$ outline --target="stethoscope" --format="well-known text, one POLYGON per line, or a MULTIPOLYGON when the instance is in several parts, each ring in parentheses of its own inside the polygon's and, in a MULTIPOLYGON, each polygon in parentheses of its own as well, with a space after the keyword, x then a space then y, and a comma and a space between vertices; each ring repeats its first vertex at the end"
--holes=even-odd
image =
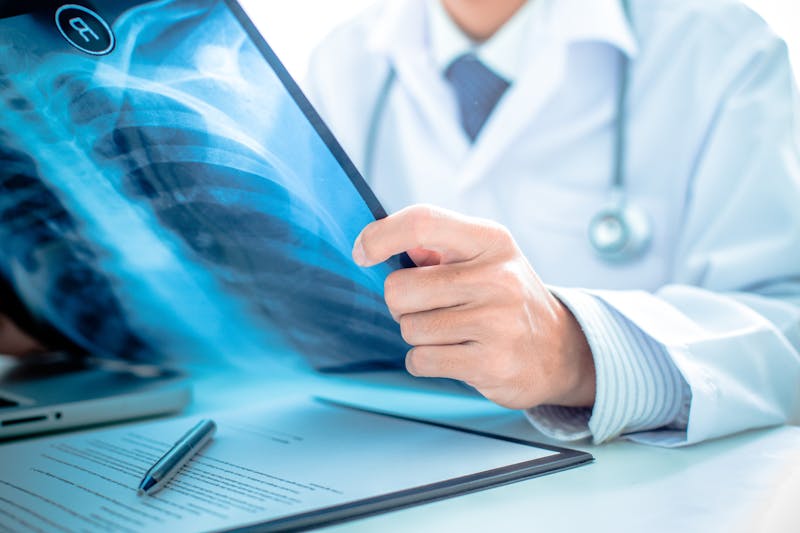
MULTIPOLYGON (((597 257, 610 264, 630 263, 643 256, 651 243, 653 232, 649 217, 645 211, 638 206, 629 204, 625 188, 625 150, 627 142, 627 106, 630 70, 629 59, 623 54, 623 64, 620 70, 616 107, 616 117, 614 129, 613 164, 613 177, 609 193, 609 202, 591 218, 588 227, 588 240, 597 257)), ((396 70, 391 65, 375 102, 368 129, 365 146, 364 170, 367 177, 371 176, 375 168, 375 158, 382 119, 387 110, 389 97, 397 78, 396 70)), ((627 13, 627 0, 625 5, 627 13)))

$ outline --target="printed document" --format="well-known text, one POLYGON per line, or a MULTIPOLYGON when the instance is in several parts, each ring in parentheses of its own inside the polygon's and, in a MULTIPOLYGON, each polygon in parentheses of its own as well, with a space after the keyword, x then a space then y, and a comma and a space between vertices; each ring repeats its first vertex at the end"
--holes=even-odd
POLYGON ((311 399, 298 399, 261 409, 213 416, 220 429, 212 442, 180 471, 164 489, 153 496, 137 496, 137 486, 146 470, 196 422, 196 418, 173 419, 0 445, 0 526, 0 530, 80 532, 85 531, 205 531, 257 524, 411 489, 559 454, 542 448, 351 409, 311 399))

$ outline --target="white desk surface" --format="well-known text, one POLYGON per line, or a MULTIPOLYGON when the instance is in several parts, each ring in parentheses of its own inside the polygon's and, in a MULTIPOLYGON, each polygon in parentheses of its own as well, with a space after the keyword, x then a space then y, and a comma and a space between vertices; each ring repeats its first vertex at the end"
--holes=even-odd
MULTIPOLYGON (((620 440, 599 447, 582 442, 571 447, 586 450, 597 459, 593 464, 485 491, 350 522, 325 529, 332 532, 438 531, 477 532, 490 531, 603 532, 607 531, 688 532, 740 532, 761 531, 800 532, 800 427, 782 427, 746 433, 681 449, 666 449, 641 445, 620 440)), ((351 376, 319 376, 292 362, 273 364, 261 362, 240 370, 196 368, 195 399, 188 413, 208 412, 258 404, 268 405, 271 398, 293 395, 320 395, 387 410, 526 439, 547 442, 519 413, 501 409, 457 384, 417 380, 399 372, 351 376)))

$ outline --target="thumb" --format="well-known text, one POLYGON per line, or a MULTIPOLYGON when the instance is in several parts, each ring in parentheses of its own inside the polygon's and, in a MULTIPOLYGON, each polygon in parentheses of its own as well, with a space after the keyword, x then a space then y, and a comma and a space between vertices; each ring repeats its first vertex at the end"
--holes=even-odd
POLYGON ((404 209, 397 213, 368 225, 356 240, 353 251, 353 258, 357 264, 367 267, 380 263, 395 255, 406 252, 417 262, 452 263, 468 261, 483 253, 495 243, 494 224, 484 221, 464 216, 442 209, 419 205, 404 209))

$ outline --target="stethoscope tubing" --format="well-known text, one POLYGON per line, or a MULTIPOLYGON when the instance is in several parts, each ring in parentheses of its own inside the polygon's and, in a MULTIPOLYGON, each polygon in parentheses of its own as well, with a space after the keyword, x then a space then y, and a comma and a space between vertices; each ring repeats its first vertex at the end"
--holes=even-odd
MULTIPOLYGON (((623 52, 621 62, 616 100, 616 114, 614 122, 614 140, 612 158, 612 179, 610 187, 608 205, 602 208, 590 221, 588 231, 589 241, 597 256, 607 263, 614 264, 630 262, 640 258, 649 247, 652 239, 652 231, 649 218, 644 211, 628 202, 626 187, 625 155, 627 144, 628 111, 631 70, 630 59, 623 52), (619 230, 611 233, 603 228, 608 228, 615 225, 619 230)), ((364 168, 365 177, 369 181, 376 169, 376 158, 382 122, 388 108, 391 93, 397 82, 397 73, 390 61, 387 66, 387 72, 377 96, 370 119, 365 141, 364 168)), ((622 0, 625 16, 631 21, 629 0, 622 0)))

